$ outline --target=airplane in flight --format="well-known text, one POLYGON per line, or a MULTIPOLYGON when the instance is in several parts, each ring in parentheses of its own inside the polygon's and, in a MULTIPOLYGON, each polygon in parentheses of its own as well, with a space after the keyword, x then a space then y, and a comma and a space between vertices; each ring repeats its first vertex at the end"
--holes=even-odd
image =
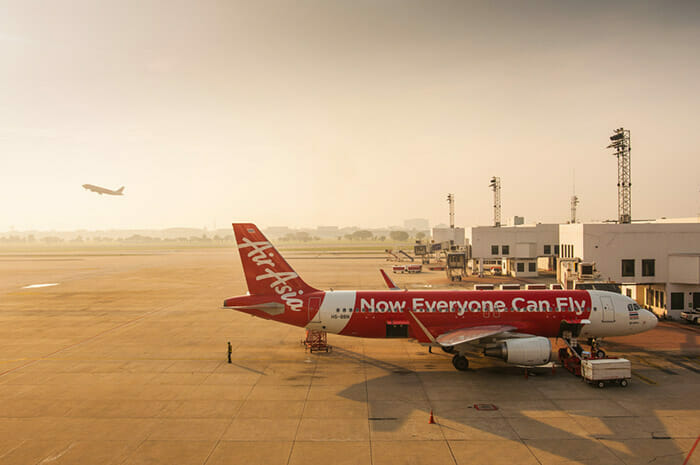
POLYGON ((552 350, 549 338, 561 337, 574 349, 578 348, 578 339, 586 340, 599 358, 606 355, 599 347, 600 338, 635 334, 654 329, 658 319, 630 298, 613 292, 590 290, 506 290, 502 291, 466 290, 407 290, 398 288, 386 273, 382 273, 389 290, 319 290, 305 283, 253 223, 234 223, 233 228, 248 288, 248 295, 226 298, 222 308, 236 310, 255 316, 312 330, 319 330, 342 335, 372 338, 412 338, 424 345, 441 348, 446 352, 454 354, 452 362, 457 370, 467 370, 469 365, 466 355, 476 349, 488 356, 500 358, 509 363, 524 366, 539 366, 549 363, 552 350))
POLYGON ((123 195, 124 185, 117 190, 112 190, 98 186, 90 184, 83 184, 82 187, 87 190, 95 192, 101 195, 103 194, 120 196, 123 195))

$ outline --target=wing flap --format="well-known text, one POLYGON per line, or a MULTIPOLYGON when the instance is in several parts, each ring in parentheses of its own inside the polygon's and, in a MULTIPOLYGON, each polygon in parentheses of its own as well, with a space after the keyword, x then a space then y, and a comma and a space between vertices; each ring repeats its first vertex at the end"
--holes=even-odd
POLYGON ((463 328, 445 333, 437 337, 436 340, 440 345, 449 347, 484 338, 498 335, 498 334, 510 332, 516 329, 515 327, 507 325, 489 325, 487 326, 483 326, 463 328))

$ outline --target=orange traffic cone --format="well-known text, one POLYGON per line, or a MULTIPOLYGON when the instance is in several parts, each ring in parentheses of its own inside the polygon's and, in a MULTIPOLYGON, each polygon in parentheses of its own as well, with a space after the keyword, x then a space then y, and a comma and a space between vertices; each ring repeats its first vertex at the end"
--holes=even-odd
POLYGON ((437 422, 435 422, 432 409, 431 408, 429 420, 429 424, 434 424, 437 422))

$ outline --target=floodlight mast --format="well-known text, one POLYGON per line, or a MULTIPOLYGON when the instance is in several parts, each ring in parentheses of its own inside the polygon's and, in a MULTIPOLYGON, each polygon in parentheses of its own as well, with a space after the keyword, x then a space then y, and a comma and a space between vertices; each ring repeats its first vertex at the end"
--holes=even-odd
POLYGON ((571 214, 570 223, 574 225, 577 221, 577 207, 579 203, 579 199, 577 195, 573 195, 571 198, 571 214))
POLYGON ((607 148, 612 148, 615 150, 614 154, 618 160, 618 223, 631 223, 631 156, 630 131, 621 127, 615 130, 613 135, 609 137, 611 142, 607 148))
POLYGON ((448 194, 447 199, 449 206, 450 227, 450 228, 454 228, 454 194, 449 193, 451 194, 448 194))
POLYGON ((489 186, 493 190, 494 194, 494 227, 501 227, 501 184, 500 177, 495 176, 491 178, 489 186))

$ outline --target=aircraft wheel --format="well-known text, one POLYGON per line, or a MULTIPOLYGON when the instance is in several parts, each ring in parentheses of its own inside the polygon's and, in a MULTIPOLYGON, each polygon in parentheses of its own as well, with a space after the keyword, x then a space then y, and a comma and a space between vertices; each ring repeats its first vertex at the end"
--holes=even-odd
POLYGON ((444 352, 449 353, 453 353, 454 351, 454 347, 450 346, 442 346, 441 348, 444 352))
POLYGON ((605 358, 606 354, 604 350, 598 349, 595 353, 596 358, 600 358, 599 359, 605 358))
POLYGON ((628 385, 628 381, 626 379, 622 379, 620 382, 620 386, 623 387, 627 387, 628 385))
POLYGON ((597 387, 602 389, 603 387, 604 389, 605 385, 604 381, 600 381, 597 383, 597 387))
POLYGON ((461 355, 458 354, 453 357, 452 361, 453 365, 457 370, 461 371, 465 371, 467 370, 469 366, 469 362, 467 358, 461 355))

